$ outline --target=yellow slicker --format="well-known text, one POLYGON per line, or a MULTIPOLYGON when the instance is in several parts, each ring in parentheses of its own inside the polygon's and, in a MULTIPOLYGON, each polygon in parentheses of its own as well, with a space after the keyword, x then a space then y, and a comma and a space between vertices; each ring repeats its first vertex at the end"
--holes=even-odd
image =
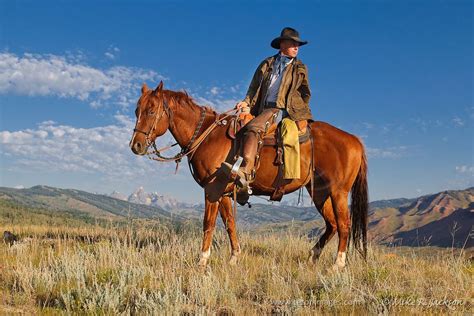
POLYGON ((300 179, 300 153, 298 132, 298 128, 295 122, 289 118, 283 118, 281 125, 281 131, 283 142, 283 152, 284 162, 283 179, 300 179))

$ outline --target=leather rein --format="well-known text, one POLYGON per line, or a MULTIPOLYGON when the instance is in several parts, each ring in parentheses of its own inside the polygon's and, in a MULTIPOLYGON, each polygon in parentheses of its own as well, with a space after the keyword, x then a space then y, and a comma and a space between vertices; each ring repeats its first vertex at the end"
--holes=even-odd
POLYGON ((161 154, 161 152, 169 149, 179 144, 177 143, 158 149, 155 140, 151 141, 149 137, 154 131, 158 123, 165 114, 168 116, 169 125, 172 125, 173 112, 167 101, 163 97, 163 110, 159 115, 158 111, 155 116, 153 124, 147 133, 134 127, 134 132, 145 134, 146 147, 152 146, 154 150, 145 152, 149 159, 162 162, 172 161, 176 162, 176 168, 175 172, 177 172, 180 161, 181 162, 182 158, 191 154, 190 160, 192 158, 192 154, 196 151, 199 146, 214 129, 216 127, 220 125, 226 125, 227 123, 226 119, 230 116, 238 112, 240 110, 234 109, 225 112, 220 115, 216 115, 215 121, 205 130, 199 135, 206 116, 206 110, 202 107, 200 107, 201 114, 200 115, 200 119, 188 144, 184 147, 174 157, 166 157, 161 154))

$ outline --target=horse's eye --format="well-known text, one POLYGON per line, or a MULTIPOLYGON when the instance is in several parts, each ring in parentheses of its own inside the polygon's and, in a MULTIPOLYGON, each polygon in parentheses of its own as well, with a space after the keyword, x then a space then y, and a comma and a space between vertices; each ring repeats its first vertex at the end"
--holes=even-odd
POLYGON ((156 113, 153 111, 149 111, 148 114, 150 116, 154 115, 156 113))

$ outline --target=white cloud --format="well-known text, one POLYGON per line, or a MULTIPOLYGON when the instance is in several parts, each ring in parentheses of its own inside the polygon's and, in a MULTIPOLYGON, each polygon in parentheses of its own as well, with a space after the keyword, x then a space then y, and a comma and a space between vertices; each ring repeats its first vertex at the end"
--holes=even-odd
POLYGON ((410 151, 408 147, 406 146, 394 146, 396 147, 378 148, 370 147, 366 147, 367 156, 370 158, 388 158, 393 159, 405 157, 409 155, 410 151))
POLYGON ((455 126, 460 127, 464 126, 465 123, 464 122, 461 118, 456 116, 456 117, 453 118, 452 121, 455 125, 455 126))
POLYGON ((211 98, 213 99, 204 98, 197 95, 197 96, 193 97, 196 103, 200 105, 205 106, 205 105, 213 107, 216 111, 221 112, 227 111, 235 107, 239 100, 237 99, 211 98))
POLYGON ((188 93, 195 101, 198 105, 205 105, 213 107, 217 112, 224 112, 234 108, 236 104, 244 98, 245 93, 239 90, 239 85, 230 86, 226 84, 222 84, 209 86, 194 85, 180 80, 179 86, 174 85, 169 89, 178 90, 185 89, 188 93))
MULTIPOLYGON (((129 147, 129 143, 134 125, 134 121, 123 115, 116 115, 117 124, 91 128, 80 128, 64 125, 60 125, 51 121, 42 122, 36 129, 28 129, 16 131, 0 131, 0 144, 2 155, 7 156, 13 168, 30 171, 67 172, 76 172, 101 175, 113 179, 124 179, 124 177, 135 177, 155 174, 169 175, 173 173, 174 165, 153 162, 145 157, 133 155, 129 147)), ((163 136, 159 143, 169 141, 169 136, 163 136)))
MULTIPOLYGON (((35 54, 25 53, 22 57, 11 53, 0 53, 0 94, 13 93, 32 96, 55 96, 63 98, 73 98, 88 102, 94 107, 98 107, 108 104, 118 105, 123 108, 135 103, 139 95, 139 85, 146 80, 156 81, 163 78, 154 71, 131 67, 117 66, 102 70, 79 62, 83 57, 72 58, 70 52, 67 57, 48 54, 35 54)), ((116 52, 114 47, 111 52, 116 52)))
POLYGON ((216 95, 219 93, 219 88, 215 86, 211 88, 209 92, 211 93, 209 94, 216 95))
POLYGON ((113 60, 117 58, 118 54, 120 51, 120 49, 112 45, 108 47, 108 50, 104 54, 107 58, 113 60))
POLYGON ((109 52, 105 52, 104 54, 107 58, 112 59, 116 58, 115 57, 113 54, 114 53, 109 52))
POLYGON ((456 166, 455 169, 458 173, 465 174, 473 174, 474 176, 474 166, 460 165, 462 166, 456 166))
POLYGON ((238 93, 240 89, 241 88, 239 84, 237 84, 235 85, 230 87, 230 91, 233 93, 238 93))
POLYGON ((458 165, 460 166, 455 166, 455 172, 456 172, 453 177, 446 179, 446 187, 456 189, 463 189, 465 188, 474 186, 474 166, 472 165, 458 165))
POLYGON ((375 125, 373 123, 365 122, 360 123, 367 129, 371 129, 374 128, 375 125))
MULTIPOLYGON (((28 172, 33 176, 44 173, 51 174, 61 173, 73 178, 82 175, 113 187, 125 181, 137 184, 150 179, 168 179, 172 181, 190 179, 186 162, 184 159, 177 175, 174 174, 176 164, 172 163, 160 163, 150 160, 146 157, 133 155, 129 147, 129 143, 136 120, 124 114, 126 112, 119 112, 115 116, 115 121, 112 125, 89 128, 81 128, 76 126, 64 125, 51 120, 40 123, 34 128, 12 131, 0 131, 0 159, 6 162, 3 167, 14 173, 28 172)), ((221 94, 207 98, 199 97, 210 89, 203 89, 190 94, 198 105, 209 105, 221 113, 233 108, 238 101, 227 94, 225 96, 221 94)), ((174 141, 169 132, 158 139, 157 143, 158 148, 171 145, 174 141)), ((112 76, 118 77, 127 76, 127 69, 116 67, 112 76)), ((162 154, 166 156, 174 156, 179 150, 178 146, 162 154)), ((95 101, 98 107, 103 100, 96 97, 95 101)))

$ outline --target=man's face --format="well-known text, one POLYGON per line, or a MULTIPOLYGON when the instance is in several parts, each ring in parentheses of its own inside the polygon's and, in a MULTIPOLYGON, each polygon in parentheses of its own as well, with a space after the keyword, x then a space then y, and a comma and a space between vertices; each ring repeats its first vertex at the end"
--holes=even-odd
POLYGON ((280 42, 280 49, 281 53, 292 58, 296 57, 298 53, 299 47, 299 43, 293 40, 285 39, 280 42))

